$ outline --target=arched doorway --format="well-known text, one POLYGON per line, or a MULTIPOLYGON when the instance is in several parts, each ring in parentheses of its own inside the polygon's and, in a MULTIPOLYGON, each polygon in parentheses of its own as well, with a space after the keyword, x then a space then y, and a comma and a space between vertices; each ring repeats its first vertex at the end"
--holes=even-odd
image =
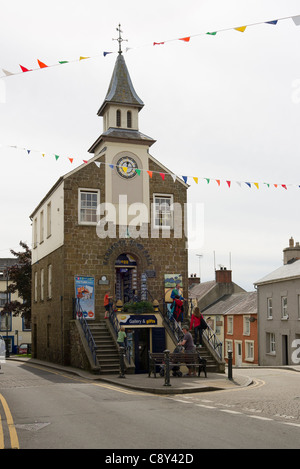
POLYGON ((115 262, 115 296, 117 300, 120 300, 124 303, 134 300, 138 293, 138 262, 137 257, 129 253, 121 253, 117 258, 115 262))

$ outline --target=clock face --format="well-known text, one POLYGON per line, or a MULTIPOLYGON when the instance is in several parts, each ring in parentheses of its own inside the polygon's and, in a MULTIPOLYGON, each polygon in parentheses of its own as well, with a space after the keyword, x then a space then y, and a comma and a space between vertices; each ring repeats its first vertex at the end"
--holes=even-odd
POLYGON ((138 168, 137 162, 133 158, 128 156, 125 156, 120 158, 117 162, 116 168, 119 175, 124 178, 128 179, 133 178, 137 174, 135 170, 137 168, 138 168))

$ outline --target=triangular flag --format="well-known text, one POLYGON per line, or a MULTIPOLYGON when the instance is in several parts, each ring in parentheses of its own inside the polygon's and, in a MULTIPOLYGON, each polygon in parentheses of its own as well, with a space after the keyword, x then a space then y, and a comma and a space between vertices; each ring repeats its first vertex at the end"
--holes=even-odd
POLYGON ((198 177, 193 177, 193 181, 194 180, 197 185, 198 183, 198 177))
POLYGON ((73 158, 68 158, 71 163, 73 163, 73 158))
POLYGON ((276 25, 278 21, 279 20, 271 20, 273 21, 268 21, 265 23, 270 24, 276 25))
POLYGON ((175 182, 177 177, 175 174, 171 173, 170 174, 173 180, 173 182, 175 182))
POLYGON ((249 188, 250 187, 251 189, 251 183, 249 182, 245 182, 246 186, 247 184, 249 188))
POLYGON ((153 42, 153 45, 160 45, 164 44, 164 42, 153 42))
POLYGON ((21 65, 20 66, 21 70, 24 72, 33 71, 31 70, 30 70, 25 67, 21 65))
POLYGON ((59 64, 63 64, 70 63, 68 61, 59 61, 59 64))
POLYGON ((4 69, 2 69, 3 73, 7 76, 9 76, 14 75, 14 74, 4 69))
POLYGON ((247 26, 243 26, 241 27, 233 28, 238 31, 243 32, 245 31, 247 26))
POLYGON ((300 24, 300 15, 292 17, 293 20, 296 26, 299 26, 300 24))
POLYGON ((101 162, 94 161, 94 162, 98 168, 100 168, 101 162))
POLYGON ((236 181, 236 182, 239 186, 241 189, 241 182, 240 181, 236 181))
POLYGON ((115 165, 111 164, 108 166, 112 169, 115 167, 113 166, 115 165))
POLYGON ((164 181, 165 177, 165 174, 163 173, 159 173, 163 181, 164 181))
POLYGON ((122 170, 126 173, 127 173, 128 167, 124 166, 122 166, 122 170))
POLYGON ((31 150, 27 150, 28 155, 29 155, 31 150))
POLYGON ((287 186, 284 184, 282 184, 282 187, 287 190, 287 186))
POLYGON ((182 176, 182 180, 183 179, 186 184, 187 182, 187 176, 182 176))
POLYGON ((210 182, 210 178, 205 178, 207 182, 208 185, 210 182))
POLYGON ((263 183, 265 184, 269 187, 268 188, 270 187, 270 184, 268 183, 263 183))
POLYGON ((39 65, 40 68, 46 68, 49 67, 38 59, 37 60, 37 61, 39 65))
POLYGON ((220 185, 220 180, 216 180, 216 181, 218 185, 219 187, 220 185))
POLYGON ((278 184, 274 184, 275 188, 279 187, 278 186, 278 184))
POLYGON ((55 155, 56 162, 59 158, 59 155, 55 155))
POLYGON ((42 153, 42 156, 45 157, 45 153, 42 153))
POLYGON ((140 175, 141 174, 141 170, 136 168, 135 170, 138 175, 140 175))
POLYGON ((207 35, 215 35, 218 33, 216 32, 206 32, 207 35))
POLYGON ((259 184, 258 183, 254 183, 254 184, 257 188, 258 190, 259 188, 259 184))
POLYGON ((80 56, 79 60, 82 60, 90 58, 91 57, 86 57, 80 56))
POLYGON ((147 171, 147 172, 150 177, 151 179, 152 177, 153 172, 151 171, 147 171))
POLYGON ((83 161, 85 164, 88 163, 88 160, 83 160, 83 161))
POLYGON ((178 39, 184 41, 186 42, 189 42, 190 41, 190 37, 186 37, 178 39))
POLYGON ((228 185, 228 186, 230 189, 231 181, 226 181, 228 185))

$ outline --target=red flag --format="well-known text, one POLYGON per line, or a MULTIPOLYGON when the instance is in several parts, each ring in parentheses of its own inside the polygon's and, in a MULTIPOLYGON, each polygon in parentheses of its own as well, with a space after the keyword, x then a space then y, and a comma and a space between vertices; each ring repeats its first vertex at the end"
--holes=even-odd
POLYGON ((160 173, 160 177, 161 175, 163 182, 165 178, 165 174, 164 173, 160 173))
POLYGON ((220 180, 216 180, 216 181, 220 187, 220 180))
POLYGON ((228 186, 230 189, 231 181, 226 181, 228 185, 228 186))
POLYGON ((282 184, 282 187, 287 190, 287 186, 284 184, 282 184))
POLYGON ((73 158, 68 158, 71 163, 73 163, 73 158))
POLYGON ((27 72, 32 70, 28 69, 25 67, 21 65, 20 66, 20 67, 23 72, 27 72))
POLYGON ((49 67, 38 59, 37 60, 37 61, 39 65, 40 68, 46 68, 49 67))
POLYGON ((154 42, 153 45, 160 45, 164 44, 164 42, 154 42))
POLYGON ((151 171, 147 171, 147 172, 149 175, 151 179, 152 177, 153 172, 151 171))
POLYGON ((83 160, 84 163, 87 163, 89 161, 87 160, 83 160))
POLYGON ((187 42, 191 41, 190 40, 190 37, 183 37, 185 38, 180 38, 180 40, 187 42))

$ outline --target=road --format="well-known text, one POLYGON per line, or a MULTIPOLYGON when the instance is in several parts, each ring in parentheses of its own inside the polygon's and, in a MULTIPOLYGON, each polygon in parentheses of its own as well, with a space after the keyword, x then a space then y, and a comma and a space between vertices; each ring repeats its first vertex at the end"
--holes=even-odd
POLYGON ((234 370, 234 374, 239 373, 253 377, 254 384, 248 387, 229 390, 165 396, 154 395, 128 389, 102 382, 91 381, 77 376, 32 364, 8 360, 0 372, 0 448, 39 449, 104 449, 109 456, 125 449, 131 450, 148 449, 187 451, 197 454, 197 450, 225 448, 237 449, 256 448, 300 448, 300 373, 277 369, 234 370))

